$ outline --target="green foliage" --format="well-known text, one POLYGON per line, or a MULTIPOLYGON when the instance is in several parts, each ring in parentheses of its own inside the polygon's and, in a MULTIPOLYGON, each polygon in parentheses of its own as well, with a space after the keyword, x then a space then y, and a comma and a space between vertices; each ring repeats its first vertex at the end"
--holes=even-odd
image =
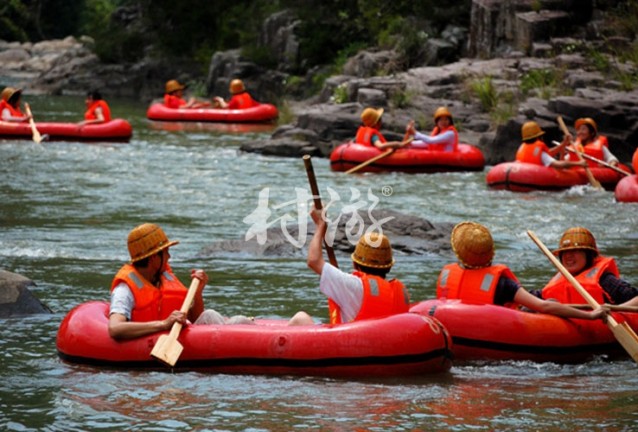
POLYGON ((24 29, 29 21, 29 12, 25 5, 18 0, 8 0, 4 5, 0 6, 0 39, 11 41, 17 41, 24 42, 28 40, 28 35, 24 29))
POLYGON ((476 79, 470 83, 470 88, 476 98, 477 97, 484 112, 490 112, 498 104, 498 95, 491 76, 485 76, 485 77, 476 79))
POLYGON ((390 100, 392 105, 397 108, 404 108, 410 105, 415 95, 413 92, 407 91, 398 91, 391 94, 390 100))
POLYGON ((288 101, 284 99, 278 106, 279 113, 277 121, 279 125, 291 124, 294 122, 295 118, 294 114, 292 110, 288 101))
POLYGON ((348 93, 347 88, 345 84, 341 84, 337 86, 336 86, 334 90, 331 98, 334 103, 339 104, 345 103, 348 102, 348 93))

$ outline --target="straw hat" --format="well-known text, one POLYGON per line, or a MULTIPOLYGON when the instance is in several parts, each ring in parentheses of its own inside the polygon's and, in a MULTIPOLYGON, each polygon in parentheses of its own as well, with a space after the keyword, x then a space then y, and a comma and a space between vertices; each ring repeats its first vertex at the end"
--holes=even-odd
POLYGON ((178 244, 180 241, 169 241, 165 233, 158 225, 150 223, 145 223, 134 228, 128 235, 128 248, 131 258, 131 263, 137 262, 171 246, 178 244))
POLYGON ((440 107, 435 111, 434 116, 434 120, 435 122, 441 117, 445 116, 450 118, 451 120, 452 118, 452 116, 449 110, 445 107, 440 107))
POLYGON ((169 94, 173 92, 178 90, 182 90, 186 88, 186 86, 180 83, 176 80, 170 80, 166 82, 165 88, 165 92, 169 94))
POLYGON ((545 133, 537 123, 533 121, 530 121, 523 124, 521 131, 522 136, 522 140, 525 141, 539 137, 545 134, 545 133))
POLYGON ((1 99, 5 101, 9 101, 11 98, 17 94, 19 94, 23 91, 19 87, 18 89, 11 87, 7 87, 5 88, 4 88, 1 94, 1 99))
POLYGON ((361 119, 364 125, 370 127, 375 125, 380 119, 384 112, 383 108, 376 109, 372 108, 365 108, 361 115, 361 119))
POLYGON ((463 266, 468 269, 474 269, 487 267, 491 264, 494 254, 494 243, 489 230, 483 225, 473 222, 461 222, 454 227, 451 234, 451 246, 457 257, 463 266))
POLYGON ((395 261, 392 256, 392 250, 389 240, 385 235, 374 232, 366 234, 360 238, 354 252, 351 256, 352 261, 363 266, 378 269, 390 269, 393 265, 395 261))
POLYGON ((230 82, 229 89, 230 93, 234 95, 245 91, 245 87, 243 82, 239 79, 234 79, 230 82))
POLYGON ((594 236, 590 231, 582 227, 573 227, 566 230, 563 234, 560 240, 558 249, 554 250, 553 254, 558 256, 561 252, 569 250, 592 250, 597 254, 599 253, 594 236))
POLYGON ((575 128, 578 129, 583 125, 588 125, 593 131, 593 135, 597 135, 597 125, 595 121, 591 118, 581 118, 576 120, 575 124, 575 128))

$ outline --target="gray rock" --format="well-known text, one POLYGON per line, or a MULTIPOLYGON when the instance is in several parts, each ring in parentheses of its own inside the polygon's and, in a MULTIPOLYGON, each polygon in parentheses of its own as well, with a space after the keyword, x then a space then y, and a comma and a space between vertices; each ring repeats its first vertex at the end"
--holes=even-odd
MULTIPOLYGON (((364 225, 357 225, 351 230, 345 226, 352 218, 347 215, 340 215, 333 245, 334 250, 350 253, 353 251, 359 237, 358 232, 364 232, 376 221, 381 221, 387 218, 392 218, 381 224, 383 233, 389 237, 392 247, 396 251, 409 255, 421 255, 450 250, 450 236, 454 223, 439 223, 435 224, 416 216, 407 215, 391 210, 375 210, 371 211, 372 219, 367 211, 359 214, 364 225)), ((314 232, 314 224, 309 221, 305 239, 300 238, 298 225, 286 225, 286 232, 279 226, 269 228, 265 233, 265 241, 261 245, 256 236, 251 239, 227 240, 216 242, 202 249, 199 253, 200 257, 207 257, 230 254, 245 254, 253 256, 306 257, 307 247, 314 232), (288 239, 293 238, 297 244, 303 243, 299 248, 288 239)), ((330 214, 331 219, 336 217, 330 214)))
POLYGON ((28 315, 34 314, 51 313, 51 310, 30 292, 29 287, 35 286, 34 282, 27 278, 17 274, 2 270, 0 270, 0 318, 28 315))

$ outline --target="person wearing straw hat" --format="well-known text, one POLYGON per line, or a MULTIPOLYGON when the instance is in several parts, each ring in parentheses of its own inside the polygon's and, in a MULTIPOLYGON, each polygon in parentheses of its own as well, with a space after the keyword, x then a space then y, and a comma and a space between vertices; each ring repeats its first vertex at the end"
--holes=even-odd
POLYGON ((361 115, 362 125, 358 128, 354 142, 375 147, 384 150, 390 148, 394 149, 403 147, 408 144, 405 142, 396 141, 388 142, 380 131, 382 124, 382 116, 384 112, 383 108, 377 109, 370 107, 364 109, 361 115))
POLYGON ((11 87, 5 87, 1 93, 0 108, 0 120, 7 122, 27 122, 33 117, 23 114, 20 107, 22 89, 18 89, 11 87))
MULTIPOLYGON (((619 160, 610 152, 607 136, 599 135, 596 122, 591 118, 580 118, 575 121, 576 139, 570 134, 565 135, 565 139, 571 147, 590 156, 603 161, 613 166, 618 166, 619 160)), ((563 157, 567 160, 577 160, 579 155, 569 152, 563 157)), ((590 167, 598 167, 597 163, 593 161, 587 161, 590 167)))
MULTIPOLYGON (((327 225, 323 211, 313 208, 310 214, 316 226, 315 232, 308 248, 307 265, 316 273, 320 275, 319 289, 329 298, 329 315, 331 324, 337 324, 372 318, 379 318, 409 311, 409 296, 407 290, 399 280, 386 278, 394 263, 391 246, 388 238, 380 233, 366 233, 360 238, 351 257, 354 269, 352 274, 344 272, 324 260, 322 244, 327 230, 327 225)), ((290 324, 302 325, 313 324, 312 318, 304 312, 299 312, 291 319, 290 324)))
MULTIPOLYGON (((558 248, 552 252, 560 259, 563 265, 598 303, 622 304, 638 296, 638 289, 620 277, 616 262, 613 258, 602 256, 599 252, 594 236, 589 230, 583 227, 573 227, 566 230, 561 237, 558 248)), ((541 291, 536 294, 545 299, 551 299, 564 303, 585 304, 585 300, 561 273, 557 273, 541 291)))
POLYGON ((550 150, 541 138, 545 133, 535 121, 530 121, 523 124, 521 131, 523 142, 517 151, 516 156, 516 161, 551 167, 558 169, 563 169, 577 166, 584 167, 588 165, 585 161, 556 160, 555 156, 563 151, 568 142, 565 139, 560 146, 554 147, 550 150))
POLYGON ((190 278, 198 278, 201 282, 188 315, 180 311, 188 290, 174 274, 168 262, 170 258, 169 248, 180 242, 170 241, 162 229, 157 224, 145 223, 136 227, 129 233, 127 242, 131 261, 123 265, 114 278, 111 285, 111 300, 109 316, 109 335, 115 339, 130 339, 165 330, 169 330, 175 322, 186 323, 187 319, 196 324, 254 324, 253 320, 239 315, 228 319, 211 309, 205 310, 202 295, 204 287, 208 281, 208 275, 201 269, 192 269, 190 278))
POLYGON ((519 305, 538 312, 571 318, 592 319, 602 318, 606 312, 601 308, 591 311, 584 311, 559 303, 541 299, 533 295, 521 286, 517 278, 506 265, 492 263, 495 252, 493 239, 489 230, 484 226, 475 222, 465 221, 456 225, 451 234, 451 246, 459 262, 444 266, 438 278, 436 292, 437 298, 454 299, 459 299, 464 302, 474 304, 490 304, 508 307, 515 307, 519 305))
POLYGON ((183 92, 188 87, 176 80, 170 80, 166 82, 165 86, 164 105, 169 108, 178 109, 193 109, 207 107, 211 106, 210 102, 202 102, 198 101, 194 98, 190 98, 187 102, 183 97, 183 92))
POLYGON ((214 107, 226 109, 247 109, 259 105, 259 103, 254 100, 246 90, 243 81, 239 79, 232 79, 229 85, 229 90, 231 97, 227 103, 222 97, 217 97, 213 98, 214 107))
POLYGON ((409 123, 406 129, 406 133, 415 138, 408 147, 428 150, 432 150, 447 151, 451 152, 456 151, 459 141, 458 132, 455 128, 452 115, 446 107, 439 107, 434 114, 434 122, 435 126, 430 135, 426 135, 419 132, 415 129, 413 120, 409 123))

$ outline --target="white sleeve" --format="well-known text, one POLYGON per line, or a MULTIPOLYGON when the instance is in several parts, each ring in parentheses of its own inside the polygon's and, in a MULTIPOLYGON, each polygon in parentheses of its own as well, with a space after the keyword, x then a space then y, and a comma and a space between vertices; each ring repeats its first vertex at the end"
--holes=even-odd
POLYGON ((541 159, 543 166, 547 166, 546 167, 550 166, 555 159, 550 155, 546 152, 543 151, 541 155, 541 159))
POLYGON ((602 146, 603 156, 604 161, 608 163, 614 162, 618 162, 618 160, 609 150, 606 146, 602 146))
POLYGON ((124 315, 130 322, 132 314, 132 311, 135 305, 135 299, 127 284, 121 281, 113 290, 111 294, 110 310, 109 314, 118 313, 124 315))
POLYGON ((454 145, 455 140, 455 136, 454 131, 448 130, 445 132, 434 136, 430 136, 417 132, 415 134, 415 139, 424 142, 428 144, 438 144, 443 145, 450 146, 454 145))
POLYGON ((361 308, 363 300, 363 283, 361 279, 356 276, 344 272, 328 263, 325 262, 320 279, 320 289, 326 296, 334 301, 340 307, 342 322, 350 322, 356 317, 361 308))

